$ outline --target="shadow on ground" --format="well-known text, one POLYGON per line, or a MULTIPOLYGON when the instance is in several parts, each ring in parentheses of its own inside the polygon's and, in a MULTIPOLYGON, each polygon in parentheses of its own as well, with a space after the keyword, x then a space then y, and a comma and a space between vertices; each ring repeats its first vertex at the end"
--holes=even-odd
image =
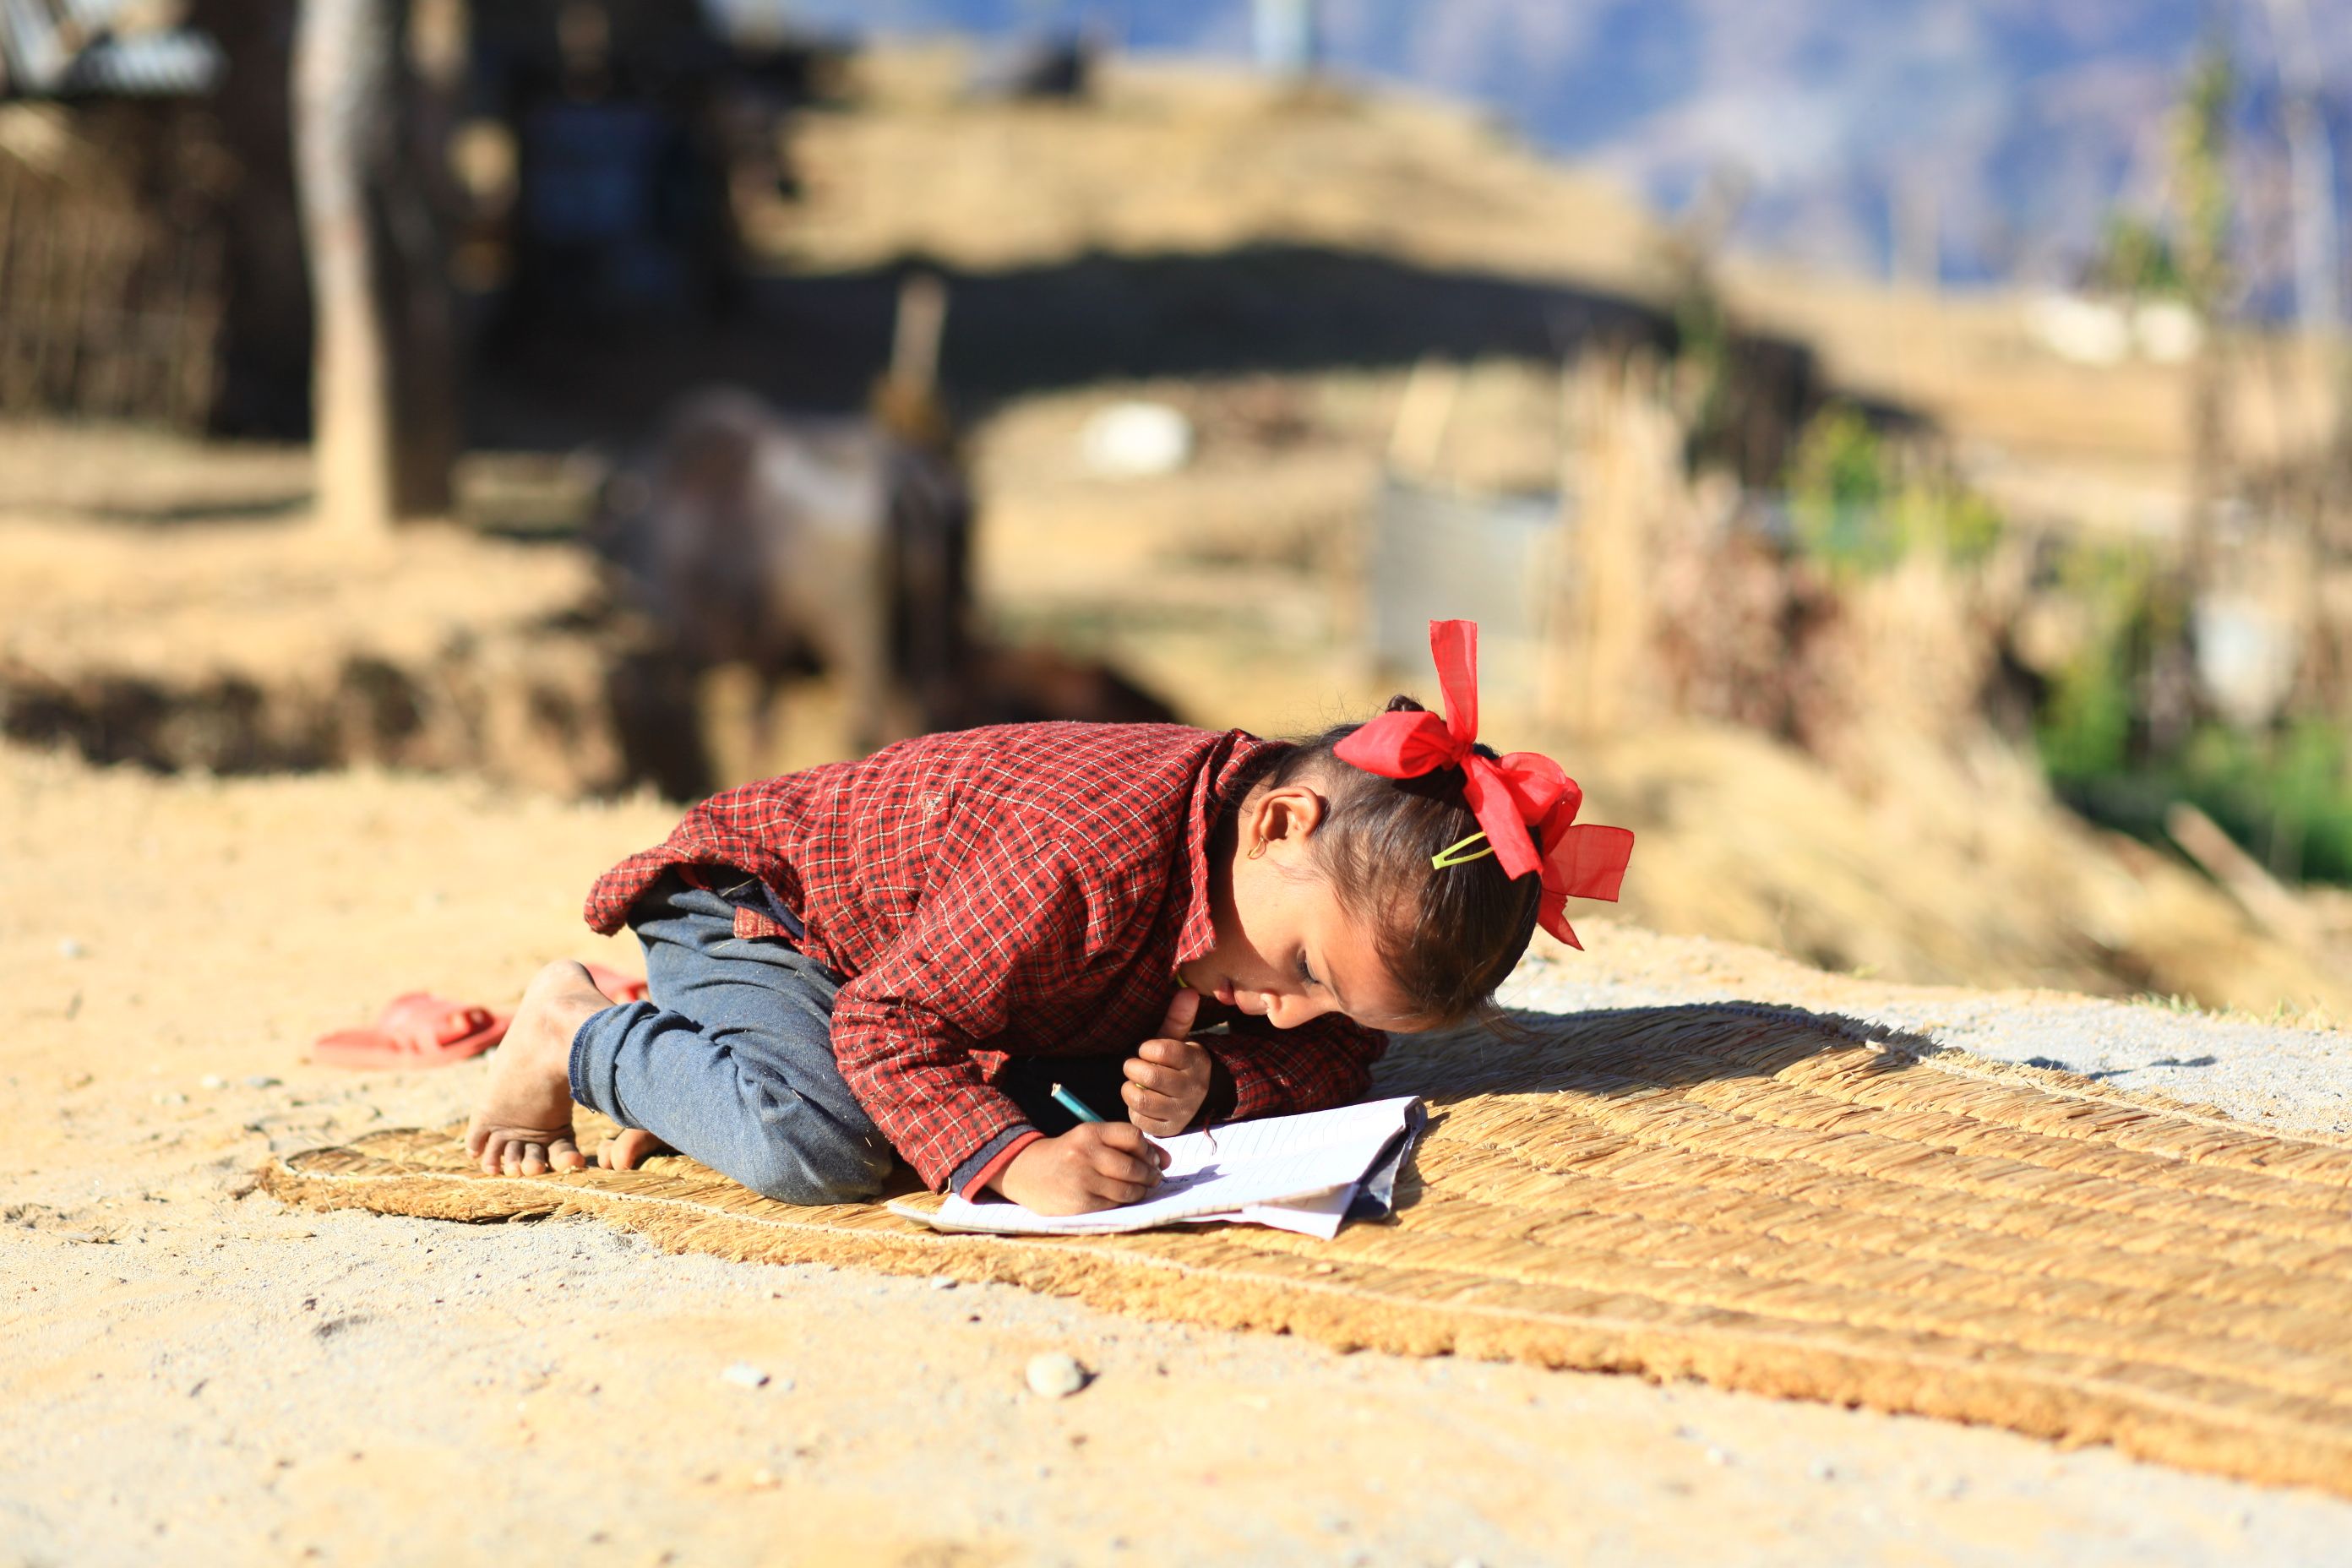
POLYGON ((478 357, 469 399, 468 437, 474 446, 539 449, 642 437, 680 392, 719 381, 741 385, 782 406, 840 411, 860 407, 887 362, 899 282, 909 269, 936 270, 950 290, 941 380, 967 416, 1020 395, 1105 381, 1408 365, 1427 356, 1559 358, 1589 342, 1669 343, 1672 325, 1659 310, 1622 296, 1495 275, 1428 269, 1381 257, 1308 246, 1257 245, 1214 255, 1087 256, 1053 266, 984 274, 929 268, 917 257, 899 266, 849 273, 755 279, 731 321, 620 321, 592 330, 550 325, 491 335, 478 357))

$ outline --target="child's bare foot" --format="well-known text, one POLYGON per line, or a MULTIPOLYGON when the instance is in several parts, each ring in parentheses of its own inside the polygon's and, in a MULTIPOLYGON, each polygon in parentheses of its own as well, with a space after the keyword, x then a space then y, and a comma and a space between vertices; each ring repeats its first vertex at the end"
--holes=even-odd
POLYGON ((645 1159, 672 1153, 676 1151, 654 1134, 642 1129, 624 1128, 600 1145, 594 1163, 604 1169, 619 1171, 635 1170, 645 1159))
POLYGON ((531 981, 495 1058, 489 1081, 469 1125, 466 1145, 486 1173, 538 1174, 552 1169, 577 1170, 586 1163, 573 1139, 569 1074, 571 1045, 578 1027, 590 1016, 612 1005, 579 963, 562 960, 546 965, 531 981))

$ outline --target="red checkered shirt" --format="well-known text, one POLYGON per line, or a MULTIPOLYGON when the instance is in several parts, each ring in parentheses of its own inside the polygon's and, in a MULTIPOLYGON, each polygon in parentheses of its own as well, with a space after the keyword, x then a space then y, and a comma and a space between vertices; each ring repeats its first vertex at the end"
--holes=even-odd
MULTIPOLYGON (((833 1013, 832 1043, 846 1084, 886 1137, 935 1190, 985 1152, 993 1161, 1027 1126, 1013 1100, 992 1086, 1012 1055, 1125 1054, 1155 1032, 1176 989, 1175 970, 1213 948, 1209 854, 1221 809, 1278 742, 1173 725, 1043 723, 974 730, 906 741, 859 762, 823 766, 723 793, 694 807, 663 845, 627 858, 595 883, 584 912, 597 931, 616 931, 644 892, 670 867, 729 867, 760 879, 806 927, 794 944, 845 978, 833 1013)), ((1386 1037, 1334 1014, 1286 1032, 1255 1028, 1255 1018, 1201 1040, 1233 1079, 1235 1118, 1317 1109, 1360 1097, 1386 1037)), ((790 936, 769 914, 739 906, 738 936, 790 936)))

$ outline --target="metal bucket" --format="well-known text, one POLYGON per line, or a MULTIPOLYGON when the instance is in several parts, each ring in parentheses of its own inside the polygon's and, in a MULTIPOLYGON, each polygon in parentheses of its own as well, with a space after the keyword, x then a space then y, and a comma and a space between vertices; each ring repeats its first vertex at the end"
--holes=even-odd
POLYGON ((1429 678, 1429 620, 1464 617, 1480 624, 1480 690, 1496 704, 1531 710, 1537 702, 1540 653, 1550 607, 1560 593, 1565 508, 1561 496, 1548 494, 1495 495, 1424 485, 1392 474, 1385 477, 1373 500, 1367 563, 1371 650, 1383 674, 1423 682, 1429 678))

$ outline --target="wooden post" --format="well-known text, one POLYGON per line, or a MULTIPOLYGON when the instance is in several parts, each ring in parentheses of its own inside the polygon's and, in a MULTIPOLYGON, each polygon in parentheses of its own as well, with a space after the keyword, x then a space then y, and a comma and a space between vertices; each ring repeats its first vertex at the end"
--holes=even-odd
POLYGON ((313 433, 319 522, 335 532, 363 536, 387 533, 394 513, 390 377, 367 212, 366 173, 389 126, 393 30, 387 0, 303 0, 297 23, 293 72, 294 136, 297 181, 314 300, 313 433))
POLYGON ((1580 738, 1601 737, 1625 729, 1652 706, 1648 656, 1655 633, 1656 537, 1689 502, 1681 466, 1685 432, 1656 391, 1657 369, 1641 352, 1589 353, 1562 365, 1562 502, 1574 499, 1574 511, 1565 519, 1560 585, 1553 594, 1542 701, 1547 716, 1580 738))
POLYGON ((464 0, 409 0, 405 47, 392 74, 396 88, 387 107, 394 128, 389 160, 373 172, 378 208, 386 216, 379 255, 386 261, 384 316, 392 349, 393 492, 395 514, 401 518, 447 516, 455 506, 454 468, 461 446, 457 329, 449 283, 449 215, 456 206, 446 149, 463 88, 470 11, 464 0))
POLYGON ((2188 593, 2191 597, 2210 584, 2216 542, 2216 519, 2230 476, 2229 374, 2222 318, 2233 280, 2231 252, 2231 192, 2228 157, 2230 116, 2235 98, 2235 68, 2225 41, 2215 33, 2200 47, 2174 125, 2176 198, 2181 221, 2180 266, 2188 298, 2202 329, 2201 342, 2189 373, 2189 494, 2184 552, 2188 593))
POLYGON ((2336 171, 2328 129, 2321 109, 2324 89, 2320 61, 2325 58, 2317 43, 2305 0, 2266 0, 2283 98, 2282 114, 2287 146, 2297 318, 2305 330, 2331 333, 2340 320, 2338 237, 2335 205, 2336 171))

